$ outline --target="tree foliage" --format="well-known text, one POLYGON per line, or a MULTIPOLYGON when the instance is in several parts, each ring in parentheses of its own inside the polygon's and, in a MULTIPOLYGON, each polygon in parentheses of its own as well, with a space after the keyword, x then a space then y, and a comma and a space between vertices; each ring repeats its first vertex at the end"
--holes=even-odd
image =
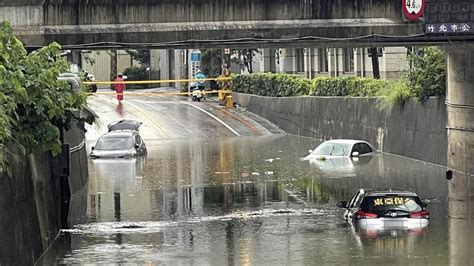
POLYGON ((418 100, 422 102, 431 96, 446 96, 446 54, 440 48, 434 47, 425 47, 427 48, 422 48, 416 53, 411 53, 408 58, 412 65, 412 67, 404 73, 404 77, 408 83, 411 89, 413 94, 418 100))
POLYGON ((150 65, 150 49, 143 49, 131 50, 127 49, 126 51, 132 58, 140 63, 142 67, 149 67, 150 65))
POLYGON ((240 69, 243 71, 247 70, 249 72, 248 73, 252 74, 253 72, 253 59, 256 55, 260 53, 260 50, 256 49, 233 49, 232 52, 231 57, 231 61, 239 65, 240 69))
POLYGON ((207 77, 217 77, 221 72, 221 68, 223 60, 222 57, 222 50, 220 49, 202 49, 201 52, 201 57, 200 66, 201 70, 205 73, 207 77))
POLYGON ((6 164, 6 143, 11 142, 19 144, 28 152, 41 151, 50 151, 56 156, 61 150, 60 129, 69 127, 71 120, 74 116, 72 110, 82 109, 87 97, 82 92, 72 90, 66 82, 57 80, 59 74, 67 71, 69 64, 60 54, 60 47, 57 43, 53 43, 40 49, 28 54, 23 45, 14 35, 9 22, 3 21, 0 25, 0 149, 0 156, 1 170, 6 164))
MULTIPOLYGON (((125 69, 123 74, 127 76, 127 80, 130 81, 139 81, 148 80, 149 78, 149 72, 148 72, 146 67, 140 67, 132 66, 125 69)), ((127 89, 140 89, 148 87, 148 84, 127 84, 127 89)))

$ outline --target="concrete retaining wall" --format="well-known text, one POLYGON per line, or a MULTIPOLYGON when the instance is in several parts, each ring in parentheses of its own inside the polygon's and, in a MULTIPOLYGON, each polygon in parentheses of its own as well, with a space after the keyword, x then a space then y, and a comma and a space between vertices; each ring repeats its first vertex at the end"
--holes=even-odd
POLYGON ((86 213, 87 188, 88 174, 85 146, 81 146, 85 136, 81 128, 74 128, 64 134, 64 141, 70 144, 70 148, 76 147, 76 151, 63 153, 61 156, 54 158, 48 153, 25 154, 14 145, 10 145, 10 154, 8 160, 11 170, 10 174, 0 172, 0 265, 32 265, 50 245, 58 233, 61 227, 68 227, 84 220, 86 213), (66 190, 64 184, 68 185, 66 190))
POLYGON ((329 97, 285 97, 281 98, 267 97, 236 93, 232 93, 235 101, 250 111, 266 118, 288 133, 320 139, 351 138, 367 140, 381 151, 392 153, 446 166, 447 158, 446 107, 444 103, 444 98, 430 98, 424 103, 411 102, 395 107, 389 112, 382 111, 377 108, 377 98, 329 97))
POLYGON ((59 213, 59 183, 52 179, 50 157, 47 153, 26 155, 18 151, 8 159, 11 167, 11 177, 0 172, 0 204, 1 208, 0 225, 0 265, 32 264, 50 244, 57 234, 60 226, 59 213))

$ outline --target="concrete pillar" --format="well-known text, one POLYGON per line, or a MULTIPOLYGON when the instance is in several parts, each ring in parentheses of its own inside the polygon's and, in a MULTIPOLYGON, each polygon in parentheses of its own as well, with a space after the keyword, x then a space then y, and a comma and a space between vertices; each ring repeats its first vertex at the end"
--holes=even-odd
POLYGON ((447 49, 448 58, 447 73, 447 90, 448 132, 448 160, 447 164, 449 168, 467 173, 474 173, 474 45, 457 45, 447 49))
MULTIPOLYGON (((181 51, 178 49, 173 49, 172 51, 171 49, 172 55, 169 55, 173 57, 172 63, 173 65, 171 66, 169 66, 173 68, 173 79, 175 79, 176 80, 181 78, 181 51)), ((181 87, 181 83, 179 82, 175 82, 173 86, 173 87, 177 88, 179 88, 181 87)))
MULTIPOLYGON (((168 58, 168 62, 169 76, 171 80, 176 79, 175 66, 175 56, 174 49, 169 49, 168 51, 167 49, 168 58)), ((168 86, 173 87, 175 87, 175 83, 174 82, 170 82, 168 86)))
POLYGON ((474 236, 471 224, 474 219, 474 205, 471 198, 474 197, 474 45, 466 45, 458 45, 445 48, 447 55, 447 98, 446 102, 447 108, 447 128, 448 144, 447 165, 448 169, 452 170, 452 179, 448 181, 449 189, 449 214, 450 218, 449 227, 451 264, 456 265, 468 265, 472 252, 472 246, 470 241, 474 236))
POLYGON ((328 55, 328 71, 330 76, 332 76, 337 77, 339 73, 339 65, 340 65, 338 61, 339 59, 338 52, 339 54, 339 48, 330 48, 329 51, 330 51, 328 55))
POLYGON ((450 204, 449 213, 452 219, 461 218, 465 220, 466 216, 473 213, 469 211, 473 208, 470 198, 474 197, 474 99, 474 45, 456 45, 456 47, 450 47, 446 48, 448 57, 447 72, 447 98, 446 102, 448 115, 447 124, 448 145, 447 164, 448 169, 453 171, 452 178, 449 182, 449 194, 450 204))
MULTIPOLYGON (((170 78, 169 59, 169 55, 168 50, 159 50, 160 52, 159 58, 160 70, 160 74, 161 80, 169 80, 170 78)), ((169 85, 169 83, 160 83, 160 87, 168 87, 169 85)))
POLYGON ((262 72, 270 72, 271 70, 271 64, 270 60, 272 59, 271 53, 274 52, 272 49, 267 48, 260 50, 262 51, 261 58, 261 62, 259 71, 262 72))
POLYGON ((82 68, 82 52, 79 50, 72 50, 71 53, 71 59, 72 63, 76 64, 82 68))
POLYGON ((296 49, 294 48, 285 48, 284 50, 285 52, 283 68, 283 73, 293 74, 296 73, 296 49))
MULTIPOLYGON (((159 72, 160 74, 160 51, 156 49, 151 49, 150 52, 150 59, 151 75, 151 79, 157 80, 161 78, 159 72)), ((159 87, 159 84, 152 84, 153 87, 159 87)))
POLYGON ((276 73, 277 72, 276 67, 277 63, 276 60, 276 56, 277 50, 272 48, 273 49, 269 49, 269 55, 268 53, 269 61, 269 67, 268 71, 274 73, 276 73))
POLYGON ((332 73, 334 70, 333 59, 333 55, 334 53, 333 48, 328 48, 327 59, 328 57, 328 72, 329 76, 330 76, 334 75, 332 73))
POLYGON ((284 67, 286 59, 286 49, 281 48, 277 50, 278 54, 278 61, 277 72, 280 73, 284 73, 284 67))
POLYGON ((305 48, 304 61, 304 67, 305 77, 311 79, 313 78, 313 62, 314 58, 313 57, 314 53, 312 48, 305 48))

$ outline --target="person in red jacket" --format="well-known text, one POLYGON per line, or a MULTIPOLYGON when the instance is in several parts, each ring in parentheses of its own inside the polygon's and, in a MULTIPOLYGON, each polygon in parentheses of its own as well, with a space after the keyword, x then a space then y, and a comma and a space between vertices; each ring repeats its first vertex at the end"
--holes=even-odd
POLYGON ((126 87, 124 82, 123 75, 124 74, 120 73, 116 76, 118 77, 115 79, 114 87, 116 91, 117 95, 117 99, 120 104, 123 99, 123 94, 126 87))

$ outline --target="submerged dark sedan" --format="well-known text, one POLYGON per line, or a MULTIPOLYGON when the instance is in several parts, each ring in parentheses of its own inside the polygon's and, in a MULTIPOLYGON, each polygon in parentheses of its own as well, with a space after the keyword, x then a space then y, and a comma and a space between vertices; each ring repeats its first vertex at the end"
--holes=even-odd
POLYGON ((127 158, 137 156, 145 155, 147 151, 146 146, 142 139, 137 131, 131 130, 126 130, 122 131, 112 131, 105 134, 100 137, 95 146, 92 147, 91 156, 93 158, 127 158))

